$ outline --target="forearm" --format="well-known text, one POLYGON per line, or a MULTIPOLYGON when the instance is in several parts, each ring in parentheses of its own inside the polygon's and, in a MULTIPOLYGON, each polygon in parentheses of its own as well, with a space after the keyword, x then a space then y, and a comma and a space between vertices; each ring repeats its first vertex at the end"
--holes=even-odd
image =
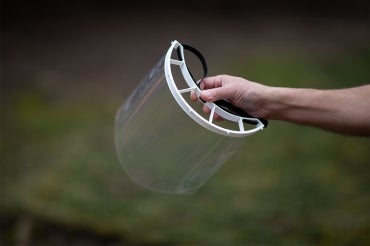
POLYGON ((370 136, 370 85, 360 87, 337 90, 296 89, 288 88, 270 87, 264 98, 264 106, 266 110, 266 118, 288 121, 295 123, 317 127, 328 130, 346 134, 370 136))

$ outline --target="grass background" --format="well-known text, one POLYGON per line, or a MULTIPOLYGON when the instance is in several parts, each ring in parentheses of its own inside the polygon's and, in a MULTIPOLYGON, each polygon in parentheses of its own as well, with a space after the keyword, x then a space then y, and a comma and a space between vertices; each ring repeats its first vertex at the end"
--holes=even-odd
POLYGON ((244 145, 196 194, 189 196, 166 195, 145 190, 132 182, 120 165, 115 153, 113 135, 115 111, 150 68, 164 53, 168 42, 175 37, 195 46, 204 53, 212 74, 225 73, 241 76, 270 85, 321 88, 339 88, 369 83, 369 32, 367 19, 305 17, 275 17, 271 19, 224 18, 219 20, 213 15, 194 15, 190 23, 183 21, 187 14, 172 23, 166 18, 139 18, 132 15, 99 15, 90 13, 82 17, 72 16, 62 23, 61 16, 37 19, 30 23, 12 20, 4 23, 2 30, 1 158, 1 235, 0 242, 5 245, 66 245, 163 245, 366 245, 370 243, 370 226, 369 139, 344 136, 294 124, 272 121, 267 129, 246 139, 244 145))

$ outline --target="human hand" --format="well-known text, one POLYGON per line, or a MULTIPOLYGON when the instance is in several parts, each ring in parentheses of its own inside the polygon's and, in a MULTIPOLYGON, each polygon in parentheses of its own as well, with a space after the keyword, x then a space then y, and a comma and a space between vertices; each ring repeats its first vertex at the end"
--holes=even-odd
MULTIPOLYGON (((235 106, 240 108, 249 114, 255 117, 266 117, 267 113, 264 109, 264 96, 267 91, 268 87, 261 84, 250 81, 243 78, 226 75, 219 75, 217 76, 204 78, 200 83, 200 87, 202 91, 200 95, 201 99, 208 102, 213 102, 219 100, 227 100, 235 106)), ((197 101, 198 99, 196 95, 192 92, 191 97, 191 101, 197 101)), ((202 110, 206 113, 210 113, 210 109, 205 105, 202 110)), ((213 116, 216 120, 221 118, 217 115, 213 116)))

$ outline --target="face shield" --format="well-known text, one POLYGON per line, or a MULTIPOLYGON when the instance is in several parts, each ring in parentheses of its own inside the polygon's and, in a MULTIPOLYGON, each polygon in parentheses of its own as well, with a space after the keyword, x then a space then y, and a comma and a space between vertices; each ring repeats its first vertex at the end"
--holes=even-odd
POLYGON ((245 137, 260 131, 267 125, 267 121, 249 116, 239 109, 234 107, 227 101, 220 101, 213 103, 201 101, 195 102, 190 101, 190 93, 194 93, 199 97, 201 90, 198 83, 207 73, 206 63, 202 55, 192 47, 173 41, 166 54, 149 72, 118 110, 115 121, 115 142, 117 154, 122 165, 130 177, 136 182, 149 189, 160 192, 183 194, 190 194, 194 192, 204 184, 240 146, 245 141, 245 137), (186 60, 193 58, 199 59, 203 72, 198 81, 190 71, 186 60), (210 110, 211 114, 204 114, 202 109, 204 103, 210 110), (213 120, 215 113, 225 120, 219 121, 213 120))

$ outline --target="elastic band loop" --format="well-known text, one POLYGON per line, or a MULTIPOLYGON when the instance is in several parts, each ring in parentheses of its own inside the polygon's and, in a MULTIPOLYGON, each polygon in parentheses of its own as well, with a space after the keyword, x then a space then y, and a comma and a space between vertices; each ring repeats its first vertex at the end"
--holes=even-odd
MULTIPOLYGON (((215 104, 225 111, 232 114, 243 117, 248 118, 255 118, 247 113, 241 109, 237 107, 236 107, 229 102, 225 100, 219 100, 214 102, 215 104)), ((198 50, 191 46, 185 44, 181 44, 183 48, 184 49, 189 51, 196 55, 200 61, 202 65, 204 74, 203 73, 203 77, 198 81, 200 81, 206 77, 207 77, 208 70, 205 58, 203 56, 198 50)), ((184 59, 181 52, 180 45, 177 49, 177 53, 179 60, 183 61, 184 59)), ((246 124, 256 125, 259 123, 253 120, 244 119, 243 122, 248 123, 246 124)), ((192 78, 194 82, 198 87, 200 90, 200 83, 197 83, 188 67, 186 65, 186 68, 192 78)), ((268 124, 268 120, 261 118, 257 118, 264 126, 266 128, 268 124)), ((199 99, 205 103, 200 97, 199 99)))

